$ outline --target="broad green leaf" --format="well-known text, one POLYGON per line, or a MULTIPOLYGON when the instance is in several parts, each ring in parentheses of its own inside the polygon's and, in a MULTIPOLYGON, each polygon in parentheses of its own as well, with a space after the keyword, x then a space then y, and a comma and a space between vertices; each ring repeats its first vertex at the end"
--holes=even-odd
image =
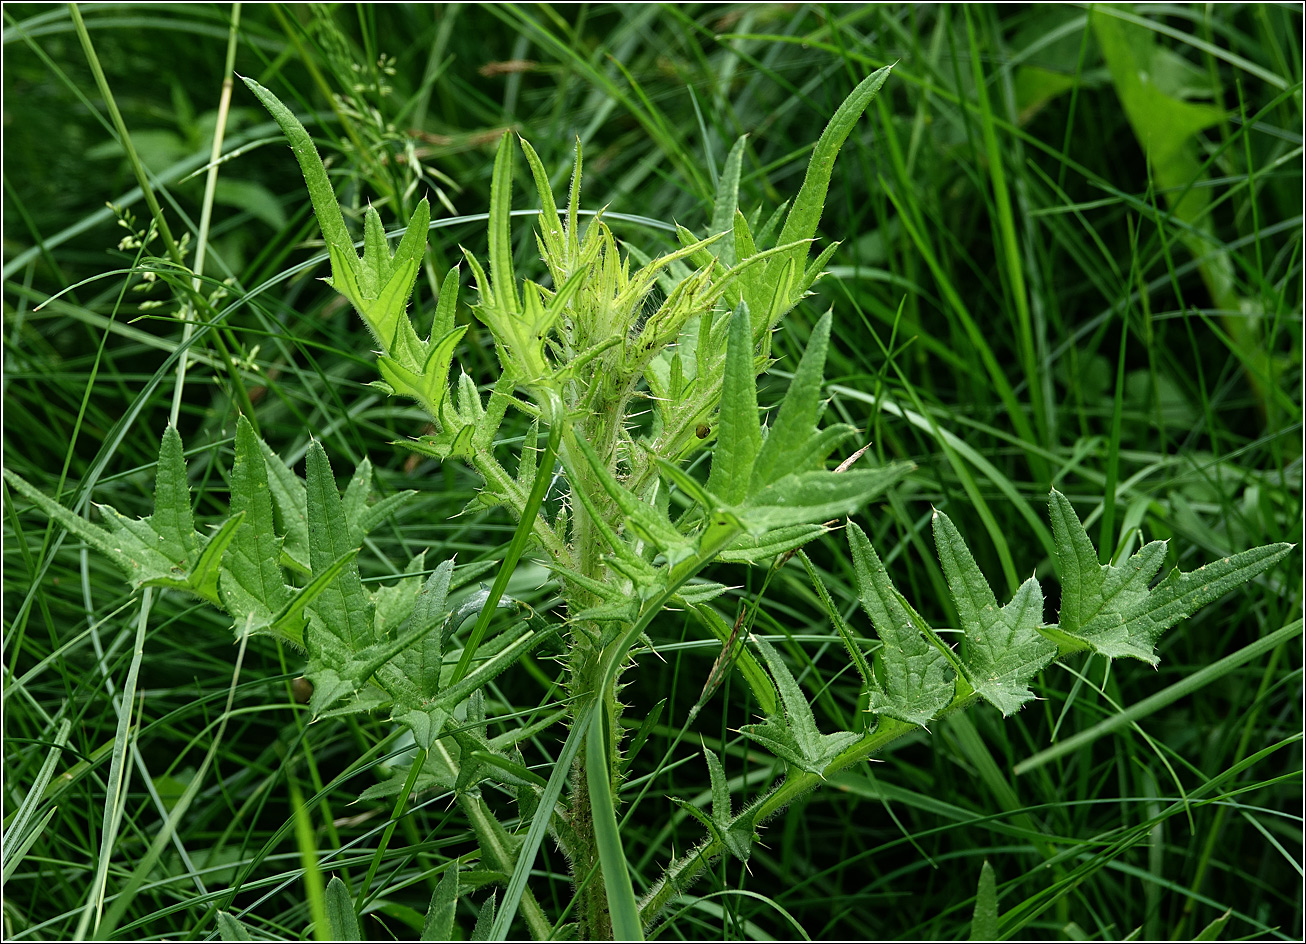
POLYGON ((400 637, 417 641, 405 647, 379 671, 379 677, 395 697, 394 718, 411 727, 419 747, 429 750, 448 716, 444 706, 432 704, 432 700, 439 694, 450 612, 446 604, 454 561, 448 560, 439 565, 427 579, 404 625, 399 632, 400 637))
POLYGON ((328 921, 333 938, 338 942, 359 941, 364 940, 352 900, 343 881, 337 876, 331 879, 326 888, 325 901, 328 921))
POLYGON ((1217 941, 1232 916, 1232 907, 1207 924, 1192 940, 1199 942, 1217 941))
MULTIPOLYGON (((243 513, 244 518, 225 557, 219 587, 224 605, 240 626, 252 616, 256 625, 271 625, 273 614, 285 606, 291 595, 279 565, 282 541, 276 537, 268 470, 261 443, 250 422, 243 415, 238 417, 235 441, 235 462, 232 474, 230 507, 233 514, 243 513)), ((293 641, 303 645, 302 629, 293 641)))
POLYGON ((174 426, 169 425, 164 432, 161 444, 156 475, 154 512, 148 520, 158 536, 158 551, 184 570, 194 567, 198 555, 197 540, 190 502, 190 494, 181 438, 174 426))
POLYGON ((302 170, 316 217, 329 249, 335 251, 346 266, 356 273, 361 267, 324 166, 308 132, 290 110, 271 92, 252 79, 241 77, 246 84, 281 127, 302 170))
MULTIPOLYGON (((796 301, 794 289, 800 264, 796 258, 781 259, 782 252, 767 267, 766 278, 761 296, 749 301, 754 313, 753 327, 755 335, 760 335, 763 340, 763 353, 769 353, 770 329, 792 308, 796 301), (778 274, 773 274, 771 270, 773 265, 779 268, 778 274)), ((803 245, 791 251, 803 253, 799 258, 804 258, 810 247, 803 245)))
POLYGON ((142 519, 128 519, 110 506, 97 504, 107 527, 100 527, 75 514, 8 469, 3 470, 4 477, 17 491, 37 504, 50 518, 103 554, 120 569, 132 587, 156 586, 185 590, 220 606, 216 573, 232 530, 221 530, 203 545, 212 551, 206 558, 198 551, 202 539, 193 530, 188 489, 180 439, 174 429, 163 436, 156 482, 156 495, 165 502, 162 511, 156 506, 155 515, 142 519), (182 536, 182 531, 189 524, 192 530, 188 540, 182 536))
POLYGON ((764 531, 758 535, 743 534, 717 555, 718 559, 725 562, 758 563, 771 560, 778 556, 804 546, 830 529, 823 524, 802 524, 764 531))
POLYGON ((384 229, 379 214, 370 203, 365 211, 363 264, 360 273, 360 282, 365 294, 370 297, 375 297, 393 274, 394 265, 387 246, 384 229))
POLYGON ((752 534, 759 534, 774 529, 831 520, 854 513, 909 474, 915 467, 909 463, 895 463, 878 468, 843 472, 812 471, 786 475, 749 497, 747 503, 735 509, 752 534))
POLYGON ((848 532, 860 600, 883 645, 876 655, 876 671, 872 678, 870 710, 915 725, 924 725, 937 716, 952 700, 955 690, 952 670, 946 658, 916 627, 920 617, 911 610, 893 586, 883 565, 862 529, 850 521, 848 532))
MULTIPOLYGON (((746 259, 754 256, 757 252, 756 244, 748 222, 743 213, 736 210, 732 221, 735 247, 738 259, 746 259)), ((760 273, 751 277, 756 281, 760 279, 760 273)))
MULTIPOLYGON (((809 239, 814 236, 822 214, 835 160, 846 139, 863 112, 886 81, 892 68, 891 64, 878 70, 861 82, 841 104, 824 129, 813 151, 801 187, 786 218, 778 242, 785 243, 809 239)), ((780 264, 772 263, 771 267, 778 269, 780 264)), ((794 259, 802 259, 796 253, 794 259)))
POLYGON ((996 598, 956 527, 944 513, 936 511, 933 518, 935 540, 945 576, 966 636, 965 661, 969 682, 978 693, 1008 716, 1033 697, 1027 683, 1056 657, 1057 646, 1037 631, 1043 620, 1043 593, 1033 576, 1020 585, 1011 602, 999 609, 996 598))
POLYGON ((479 753, 490 753, 485 718, 483 693, 478 690, 471 693, 465 704, 465 718, 451 734, 459 749, 458 774, 454 787, 455 794, 463 794, 482 780, 485 774, 483 761, 472 755, 479 753))
MULTIPOLYGON (((742 267, 736 263, 730 271, 734 278, 729 280, 725 297, 734 305, 745 299, 758 299, 765 283, 765 265, 742 267)), ((747 220, 737 209, 732 220, 734 253, 737 260, 748 260, 758 255, 756 245, 747 220)), ((730 239, 718 245, 729 244, 730 239)))
POLYGON ((756 391, 756 371, 754 365, 754 346, 747 305, 741 302, 734 312, 730 324, 726 353, 725 373, 721 399, 718 438, 714 452, 707 487, 727 505, 741 504, 747 496, 751 469, 762 445, 756 391))
MULTIPOLYGON (((16 473, 6 467, 2 470, 4 478, 18 492, 31 500, 54 521, 101 552, 124 571, 130 581, 140 568, 117 544, 110 533, 75 514, 37 489, 16 473)), ((143 543, 134 541, 136 553, 143 549, 143 543)))
POLYGON ((220 938, 223 942, 239 942, 252 940, 248 930, 240 920, 232 914, 226 911, 219 910, 216 915, 220 938))
POLYGON ((383 349, 400 363, 418 363, 421 359, 421 342, 417 339, 406 312, 425 250, 430 216, 429 203, 425 198, 418 204, 395 256, 390 254, 379 215, 370 205, 365 213, 363 258, 357 255, 321 158, 304 126, 275 95, 251 79, 241 78, 280 125, 304 174, 314 211, 328 248, 332 271, 331 284, 349 299, 383 349))
MULTIPOLYGON (((713 234, 732 231, 737 210, 738 191, 744 151, 747 138, 746 134, 737 139, 727 157, 724 168, 719 178, 712 218, 708 231, 713 234)), ((736 241, 732 238, 717 243, 712 250, 727 266, 733 265, 740 257, 736 251, 736 241)))
POLYGON ((273 502, 278 532, 284 535, 280 562, 306 576, 311 576, 309 547, 310 543, 307 513, 307 494, 304 481, 260 438, 259 445, 264 455, 268 476, 268 486, 273 502))
POLYGON ((420 939, 424 942, 437 941, 452 941, 458 892, 458 864, 455 860, 447 868, 445 874, 432 895, 420 939))
POLYGON ((985 942, 998 940, 998 905, 995 873, 987 858, 982 865, 976 896, 969 941, 985 942))
POLYGON ((855 732, 842 732, 826 735, 820 733, 810 706, 802 690, 777 652, 760 636, 751 638, 767 663, 779 693, 782 709, 781 716, 769 718, 763 724, 742 726, 740 732, 761 744, 785 761, 807 771, 820 775, 841 751, 857 741, 859 737, 855 732))
MULTIPOLYGON (((1127 118, 1154 167, 1159 188, 1179 188, 1194 183, 1202 171, 1196 155, 1185 155, 1196 133, 1222 120, 1225 111, 1212 105, 1187 102, 1157 81, 1156 68, 1171 51, 1156 43, 1156 35, 1146 27, 1124 21, 1104 11, 1093 13, 1091 23, 1127 118)), ((1194 192, 1193 196, 1199 205, 1210 200, 1194 192)), ((1184 213, 1182 218, 1189 219, 1192 214, 1184 213)))
MULTIPOLYGON (((315 686, 310 706, 315 715, 348 692, 355 690, 363 680, 355 676, 354 657, 372 643, 372 605, 363 589, 356 563, 352 562, 320 594, 309 608, 311 617, 306 638, 310 659, 310 678, 315 686)), ((320 443, 314 441, 310 446, 307 458, 307 500, 310 564, 316 575, 353 550, 340 496, 327 457, 320 443)))
MULTIPOLYGON (((327 568, 344 555, 356 549, 345 518, 343 506, 326 453, 319 442, 313 441, 308 451, 306 468, 308 524, 310 539, 310 563, 315 573, 327 568)), ((345 570, 337 582, 323 592, 311 609, 324 629, 352 651, 359 651, 372 642, 371 604, 363 590, 355 564, 345 570)))
POLYGON ((1062 587, 1062 598, 1058 631, 1087 643, 1096 651, 1110 658, 1132 657, 1155 665, 1158 661, 1153 648, 1163 632, 1192 613, 1273 566, 1293 549, 1291 544, 1275 544, 1249 550, 1182 574, 1177 567, 1153 589, 1148 586, 1165 559, 1166 541, 1150 542, 1121 564, 1099 565, 1095 550, 1069 500, 1055 489, 1051 494, 1051 515, 1062 587))
POLYGON ((794 461, 816 432, 820 394, 832 320, 831 312, 826 312, 816 325, 776 417, 758 454, 752 470, 749 493, 755 493, 786 473, 801 471, 805 466, 794 461))

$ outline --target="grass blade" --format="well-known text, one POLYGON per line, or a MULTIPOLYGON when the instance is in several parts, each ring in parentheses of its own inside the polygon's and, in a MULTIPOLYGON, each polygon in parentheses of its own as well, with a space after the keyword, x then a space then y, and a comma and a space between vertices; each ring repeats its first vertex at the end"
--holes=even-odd
POLYGON ((1014 766, 1013 773, 1017 775, 1028 773, 1064 756, 1071 754, 1089 744, 1124 727, 1133 725, 1162 708, 1205 687, 1230 673, 1236 668, 1300 634, 1303 628, 1303 621, 1299 619, 1216 662, 1201 669, 1184 679, 1081 732, 1027 758, 1014 766))
MULTIPOLYGON (((605 749, 606 738, 601 718, 592 723, 586 741, 586 770, 591 808, 594 818, 594 829, 609 908, 614 939, 634 941, 644 940, 639 913, 616 820, 614 804, 610 789, 609 764, 605 749)), ((601 702, 594 710, 601 711, 601 702)))

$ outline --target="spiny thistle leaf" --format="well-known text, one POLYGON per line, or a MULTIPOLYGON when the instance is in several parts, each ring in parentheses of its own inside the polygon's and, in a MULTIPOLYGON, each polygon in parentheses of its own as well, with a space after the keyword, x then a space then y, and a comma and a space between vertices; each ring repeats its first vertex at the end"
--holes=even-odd
MULTIPOLYGON (((712 219, 708 229, 711 234, 731 232, 737 210, 738 191, 744 151, 747 140, 746 134, 737 139, 727 157, 724 168, 719 178, 712 219)), ((736 242, 732 240, 725 240, 713 246, 712 251, 727 267, 737 261, 736 242)))
POLYGON ((274 118, 286 136, 303 173, 316 217, 332 257, 333 267, 338 256, 344 266, 356 274, 361 266, 322 161, 307 131, 295 115, 271 92, 252 79, 240 77, 274 118))
POLYGON ((278 532, 283 535, 280 562, 304 576, 312 576, 309 548, 310 542, 307 513, 307 491, 303 480, 281 460, 261 438, 258 445, 263 453, 268 474, 268 487, 273 501, 278 532))
POLYGON ((438 314, 434 324, 446 328, 425 342, 419 339, 406 312, 426 250, 430 213, 429 203, 424 197, 417 205, 396 251, 391 254, 378 212, 369 205, 364 219, 364 253, 359 259, 320 157, 305 127, 273 93, 247 77, 243 80, 274 117, 289 141, 304 175, 313 207, 328 248, 332 274, 328 282, 351 302, 382 349, 381 369, 387 393, 415 398, 438 423, 446 389, 445 385, 453 351, 461 331, 453 338, 452 310, 446 307, 438 314))
MULTIPOLYGON (((753 465, 749 488, 752 494, 774 482, 784 474, 809 469, 829 455, 812 455, 813 462, 796 463, 794 458, 808 451, 803 448, 816 436, 820 395, 832 321, 831 313, 827 311, 815 326, 774 421, 753 465)), ((851 427, 844 427, 848 434, 852 433, 851 427)))
MULTIPOLYGON (((785 243, 809 239, 814 236, 822 214, 835 161, 842 146, 858 120, 888 78, 892 64, 878 70, 863 80, 841 104, 824 129, 813 151, 800 189, 785 220, 778 242, 785 243)), ((778 261, 771 264, 770 269, 779 269, 783 263, 778 261)), ((803 257, 795 253, 793 259, 797 260, 803 257)))
POLYGON ((432 700, 439 693, 450 611, 447 602, 454 561, 448 560, 439 565, 427 579, 398 632, 400 636, 419 636, 417 643, 407 646, 378 672, 378 677, 395 698, 394 718, 412 729, 419 747, 429 750, 449 715, 443 706, 433 705, 432 700))
POLYGON ((53 520, 103 554, 121 570, 132 587, 155 586, 189 591, 220 607, 217 570, 234 530, 222 530, 208 539, 194 531, 181 439, 171 425, 163 435, 156 481, 156 506, 154 515, 143 519, 128 519, 110 506, 98 505, 108 528, 99 527, 68 510, 7 468, 2 471, 6 480, 21 494, 33 501, 53 520))
POLYGON ((995 596, 954 524, 943 512, 935 511, 934 516, 935 541, 948 585, 966 634, 966 667, 969 682, 976 692, 1000 709, 1004 715, 1012 714, 1033 697, 1027 686, 1030 680, 1057 656, 1057 645, 1038 632, 1043 620, 1043 593, 1033 576, 1021 584, 1010 603, 999 609, 995 596))
POLYGON ((794 529, 846 515, 861 507, 909 473, 914 466, 901 462, 877 469, 832 473, 819 468, 835 445, 852 431, 848 428, 816 429, 820 392, 831 321, 829 313, 818 323, 768 437, 764 441, 758 416, 753 342, 747 304, 740 302, 730 322, 717 443, 704 497, 671 463, 660 461, 661 469, 710 510, 723 509, 742 521, 754 543, 762 546, 768 533, 784 528, 787 540, 798 536, 794 529))
MULTIPOLYGON (((346 654, 360 651, 373 642, 371 603, 364 592, 356 564, 348 567, 338 580, 322 594, 311 608, 312 617, 308 639, 311 655, 329 664, 343 662, 346 654)), ((345 518, 343 506, 327 456, 321 444, 315 440, 309 447, 306 466, 308 522, 310 537, 310 564, 314 572, 320 572, 355 547, 345 518)))
POLYGON ((170 425, 165 429, 160 448, 156 477, 154 513, 150 517, 151 526, 158 536, 158 551, 175 562, 195 562, 197 550, 197 541, 190 501, 190 493, 180 435, 174 426, 170 425))
POLYGON ((1167 542, 1150 542, 1121 564, 1100 565, 1095 550, 1069 500, 1055 489, 1051 494, 1051 515, 1062 587, 1059 631, 1088 644, 1095 651, 1110 658, 1131 657, 1156 665, 1155 644, 1164 631, 1202 607, 1273 566, 1291 551, 1292 544, 1274 544, 1246 551, 1183 574, 1176 568, 1153 589, 1148 585, 1163 563, 1167 542))
POLYGON ((743 862, 748 862, 756 832, 751 817, 744 815, 737 817, 733 816, 727 781, 722 763, 715 753, 705 748, 703 752, 709 768, 711 787, 711 813, 710 817, 687 800, 675 799, 676 803, 697 819, 720 841, 727 851, 743 862))
MULTIPOLYGON (((267 466, 258 437, 249 421, 241 415, 236 423, 235 458, 231 488, 231 509, 233 513, 244 512, 244 519, 230 547, 220 585, 223 604, 236 619, 238 627, 250 620, 261 626, 271 626, 274 615, 289 602, 292 592, 285 582, 279 564, 282 542, 276 535, 267 466)), ((303 646, 302 627, 291 635, 291 641, 303 646)))
POLYGON ((741 504, 747 496, 750 474, 762 444, 758 411, 754 362, 754 346, 747 305, 741 302, 735 310, 730 322, 717 444, 714 450, 707 488, 727 505, 741 504))
POLYGON ((802 690, 775 649, 760 636, 751 639, 767 663, 780 695, 782 713, 777 717, 768 718, 762 725, 746 725, 740 729, 742 733, 766 747, 783 760, 809 772, 821 774, 841 751, 859 739, 854 732, 842 732, 826 735, 820 734, 811 708, 802 690))
POLYGON ((917 628, 918 615, 911 610, 894 587, 882 563, 861 528, 850 522, 848 532, 860 600, 882 642, 882 647, 876 655, 876 671, 872 677, 870 710, 914 725, 924 725, 938 715, 951 701, 955 692, 952 670, 945 655, 929 642, 917 628))
POLYGON ((880 468, 842 472, 812 471, 786 475, 749 497, 748 502, 735 510, 752 534, 759 535, 772 530, 834 519, 853 513, 908 475, 915 467, 910 463, 894 463, 880 468))

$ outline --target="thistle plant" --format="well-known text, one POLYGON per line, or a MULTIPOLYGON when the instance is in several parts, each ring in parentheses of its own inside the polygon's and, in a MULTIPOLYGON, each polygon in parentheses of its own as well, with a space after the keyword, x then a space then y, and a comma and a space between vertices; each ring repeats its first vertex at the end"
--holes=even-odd
MULTIPOLYGON (((371 468, 364 459, 341 493, 322 445, 311 445, 302 477, 261 441, 246 418, 238 420, 229 517, 209 534, 194 525, 180 436, 171 426, 161 442, 153 516, 133 521, 102 505, 103 527, 75 515, 6 469, 7 481, 62 526, 116 563, 132 585, 179 589, 227 612, 237 635, 268 634, 304 649, 314 717, 382 710, 411 733, 418 752, 405 772, 366 791, 366 799, 439 790, 452 793, 478 842, 480 863, 505 890, 484 900, 478 930, 502 940, 519 917, 533 937, 640 938, 709 864, 725 854, 746 861, 764 821, 835 773, 876 753, 893 740, 983 700, 1009 716, 1032 698, 1031 679, 1055 660, 1083 652, 1156 663, 1155 646, 1163 631, 1285 557, 1290 545, 1259 547, 1151 585, 1167 554, 1164 542, 1149 543, 1125 560, 1102 564, 1069 500, 1052 490, 1050 511, 1061 590, 1057 623, 1046 623, 1043 589, 1032 576, 1001 606, 955 525, 942 511, 933 515, 934 539, 964 641, 950 646, 897 589, 863 529, 851 521, 845 531, 867 625, 847 625, 802 549, 912 474, 910 462, 875 464, 863 454, 830 470, 835 450, 857 444, 853 426, 823 422, 822 384, 833 314, 818 320, 777 411, 763 417, 756 380, 772 366, 771 334, 818 279, 836 244, 810 257, 835 158, 860 116, 889 76, 887 67, 866 78, 837 110, 816 145, 802 185, 791 204, 763 220, 736 207, 744 140, 733 147, 720 178, 713 217, 702 234, 678 226, 679 249, 653 258, 621 249, 601 214, 581 214, 582 153, 577 145, 566 208, 559 210, 546 168, 528 141, 505 134, 495 157, 486 252, 464 251, 476 295, 472 310, 493 341, 501 373, 488 387, 454 365, 467 327, 455 324, 461 271, 444 277, 427 338, 420 337, 407 311, 426 250, 430 206, 421 202, 392 252, 378 211, 366 210, 361 258, 306 128, 270 91, 244 80, 284 130, 303 173, 330 260, 330 284, 354 306, 378 345, 379 391, 417 403, 434 430, 404 445, 442 462, 461 461, 481 478, 477 508, 504 507, 518 525, 488 590, 457 594, 490 571, 416 556, 394 584, 368 591, 356 560, 365 534, 389 516, 402 514, 411 491, 370 504, 371 468), (660 613, 682 609, 724 645, 718 673, 738 671, 766 718, 739 731, 779 760, 785 775, 759 797, 732 799, 720 757, 705 748, 712 797, 709 811, 681 802, 704 827, 701 841, 642 884, 648 891, 638 900, 616 818, 625 764, 622 688, 660 613), (712 602, 727 591, 714 565, 781 567, 795 557, 806 568, 859 676, 869 712, 854 730, 829 730, 779 652, 760 636, 742 640, 712 602), (565 660, 568 698, 556 717, 566 739, 547 780, 525 766, 518 748, 539 726, 488 737, 483 688, 546 643, 565 660), (518 278, 509 219, 518 149, 524 155, 538 203, 539 279, 518 278), (566 918, 547 912, 526 881, 545 839, 560 847, 571 867, 575 896, 566 918), (551 569, 562 603, 557 612, 536 612, 505 597, 507 581, 527 553, 551 569), (521 827, 512 830, 481 794, 486 783, 515 795, 521 827), (499 442, 511 410, 529 430, 513 457, 499 442)), ((450 866, 433 899, 427 928, 433 940, 449 936, 460 890, 458 869, 450 866)), ((326 892, 345 937, 355 909, 338 878, 326 892)))

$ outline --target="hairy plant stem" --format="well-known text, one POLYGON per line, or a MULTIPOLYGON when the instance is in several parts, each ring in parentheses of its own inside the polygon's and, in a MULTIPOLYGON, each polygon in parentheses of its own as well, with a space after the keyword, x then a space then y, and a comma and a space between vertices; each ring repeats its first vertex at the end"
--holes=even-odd
MULTIPOLYGON (((578 626, 570 663, 577 721, 593 712, 587 736, 605 738, 607 793, 602 802, 615 802, 620 771, 621 703, 617 696, 617 682, 634 643, 683 584, 706 565, 739 533, 738 524, 720 522, 704 532, 698 554, 672 568, 667 586, 655 598, 644 602, 636 622, 621 625, 614 638, 599 648, 602 637, 597 627, 578 626)), ((594 824, 596 796, 592 795, 586 750, 578 753, 572 769, 572 827, 576 842, 571 868, 576 895, 580 939, 612 939, 612 920, 594 824)), ((604 569, 599 529, 594 526, 584 502, 573 500, 573 554, 584 574, 601 580, 604 569)), ((583 489, 593 497, 601 488, 582 472, 571 484, 572 495, 583 489)), ((566 431, 561 449, 571 457, 580 452, 574 442, 576 431, 566 431)), ((578 471, 585 466, 569 461, 569 467, 578 471)), ((603 785, 602 777, 593 782, 603 785)), ((612 520, 614 529, 621 523, 612 520)))
MULTIPOLYGON (((580 750, 573 762, 571 780, 572 828, 576 838, 575 854, 571 862, 573 888, 577 897, 578 934, 580 940, 606 940, 612 937, 611 921, 603 875, 599 863, 592 802, 588 786, 587 750, 580 750)), ((599 487, 582 476, 571 484, 571 495, 573 544, 571 549, 579 571, 586 576, 601 579, 604 570, 599 533, 585 504, 573 496, 582 489, 592 496, 599 487)), ((577 624, 570 665, 574 693, 596 694, 601 700, 603 713, 608 713, 615 698, 614 692, 600 690, 595 681, 599 653, 596 648, 600 628, 591 624, 577 624)), ((580 698, 575 703, 581 713, 591 711, 592 698, 580 698)), ((597 718, 586 737, 603 736, 601 723, 597 718)), ((568 435, 563 446, 572 458, 577 455, 568 435)), ((577 471, 584 466, 574 461, 567 464, 577 471)), ((584 591, 576 590, 584 598, 584 591)))

